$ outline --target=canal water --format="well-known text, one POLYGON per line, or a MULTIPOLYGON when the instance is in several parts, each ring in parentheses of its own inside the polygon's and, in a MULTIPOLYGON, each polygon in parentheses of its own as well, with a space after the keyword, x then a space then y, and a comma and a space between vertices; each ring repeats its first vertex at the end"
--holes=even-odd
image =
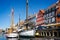
POLYGON ((48 38, 19 38, 21 39, 15 38, 6 38, 5 36, 1 36, 0 39, 1 40, 60 40, 60 39, 57 39, 51 38, 52 39, 48 38))
POLYGON ((54 39, 56 38, 19 38, 21 39, 15 38, 6 38, 5 35, 1 34, 3 35, 0 34, 0 40, 60 40, 60 38, 58 39, 59 38, 54 39))

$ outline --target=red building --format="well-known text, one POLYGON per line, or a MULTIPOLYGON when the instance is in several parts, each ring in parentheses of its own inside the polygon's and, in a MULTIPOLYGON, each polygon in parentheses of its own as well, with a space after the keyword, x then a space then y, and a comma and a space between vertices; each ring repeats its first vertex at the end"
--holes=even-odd
POLYGON ((44 14, 44 10, 39 10, 38 14, 36 14, 36 25, 43 25, 44 23, 44 16, 43 18, 44 14))

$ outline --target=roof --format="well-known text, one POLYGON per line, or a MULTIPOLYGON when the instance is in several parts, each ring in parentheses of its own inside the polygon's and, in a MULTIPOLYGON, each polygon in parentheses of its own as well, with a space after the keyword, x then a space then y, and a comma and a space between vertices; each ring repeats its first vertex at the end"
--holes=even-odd
POLYGON ((45 10, 39 10, 38 15, 41 13, 42 14, 46 13, 45 12, 45 10))
POLYGON ((57 1, 57 2, 47 8, 48 9, 52 8, 52 7, 56 6, 56 4, 60 3, 60 0, 57 1))

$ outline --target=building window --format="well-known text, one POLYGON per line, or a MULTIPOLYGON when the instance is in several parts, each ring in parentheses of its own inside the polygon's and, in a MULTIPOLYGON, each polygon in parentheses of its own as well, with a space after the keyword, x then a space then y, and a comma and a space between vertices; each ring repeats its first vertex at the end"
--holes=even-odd
POLYGON ((43 21, 46 23, 46 20, 43 21))
POLYGON ((60 14, 57 14, 57 17, 60 17, 60 14))
POLYGON ((48 13, 47 16, 48 18, 48 13))
POLYGON ((51 13, 49 13, 49 18, 51 15, 51 13))
POLYGON ((52 17, 52 22, 55 22, 55 17, 52 17))
POLYGON ((47 15, 44 15, 44 19, 46 19, 47 15))
POLYGON ((46 25, 48 22, 48 20, 45 20, 46 25))
POLYGON ((49 9, 49 12, 51 12, 51 9, 49 9))
POLYGON ((51 18, 49 18, 49 23, 51 23, 51 18))
POLYGON ((55 14, 54 10, 52 13, 52 16, 56 15, 55 14))
POLYGON ((47 9, 46 12, 47 13, 50 11, 47 9))
POLYGON ((46 22, 48 23, 48 19, 46 22))
POLYGON ((52 10, 53 12, 56 8, 56 6, 52 8, 52 10))
POLYGON ((45 19, 44 22, 45 24, 45 19))

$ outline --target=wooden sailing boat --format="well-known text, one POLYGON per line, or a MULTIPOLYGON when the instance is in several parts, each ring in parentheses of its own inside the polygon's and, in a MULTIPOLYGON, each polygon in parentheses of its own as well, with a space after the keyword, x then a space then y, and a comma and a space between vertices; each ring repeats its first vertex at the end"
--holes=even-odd
POLYGON ((26 0, 26 25, 25 23, 26 27, 26 30, 21 31, 19 34, 22 38, 23 35, 24 37, 31 36, 35 36, 35 29, 28 29, 28 0, 26 0))
POLYGON ((14 9, 12 9, 11 19, 11 23, 10 28, 9 27, 7 34, 6 32, 6 37, 10 38, 11 36, 11 38, 14 37, 18 37, 18 33, 15 27, 14 22, 14 9))

